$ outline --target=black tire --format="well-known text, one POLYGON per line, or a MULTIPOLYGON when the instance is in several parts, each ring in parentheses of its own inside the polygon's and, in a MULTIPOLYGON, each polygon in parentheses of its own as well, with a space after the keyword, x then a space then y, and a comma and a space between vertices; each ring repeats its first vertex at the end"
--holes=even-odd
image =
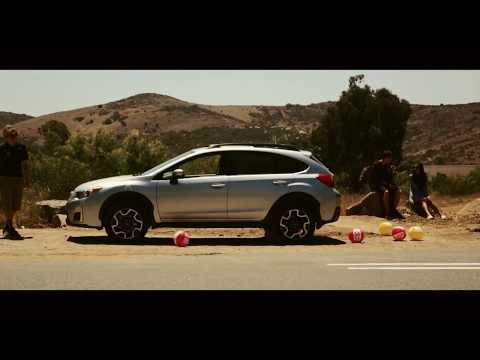
POLYGON ((103 221, 108 236, 111 240, 120 241, 135 241, 143 239, 151 225, 151 216, 148 212, 146 207, 138 203, 129 204, 125 202, 123 203, 115 204, 106 211, 103 221))
POLYGON ((269 223, 265 226, 266 239, 270 241, 277 241, 286 244, 304 243, 310 241, 313 237, 315 229, 315 221, 314 210, 304 205, 303 205, 293 201, 278 205, 274 210, 273 208, 269 223))

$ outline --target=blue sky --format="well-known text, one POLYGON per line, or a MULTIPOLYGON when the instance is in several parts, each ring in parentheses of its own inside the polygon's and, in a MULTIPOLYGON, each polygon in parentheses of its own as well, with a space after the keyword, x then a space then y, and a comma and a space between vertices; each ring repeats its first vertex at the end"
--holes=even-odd
POLYGON ((414 104, 453 104, 475 102, 480 102, 480 71, 461 70, 455 71, 411 70, 376 70, 372 71, 352 70, 305 71, 301 70, 286 71, 280 70, 185 70, 167 71, 153 70, 149 71, 137 70, 108 71, 100 70, 67 70, 49 71, 1 70, 0 75, 0 111, 7 111, 30 114, 35 116, 113 101, 140 93, 151 92, 168 95, 191 102, 215 105, 283 105, 287 103, 307 104, 338 99, 340 94, 347 86, 349 76, 361 73, 366 75, 365 82, 374 88, 385 87, 414 104))

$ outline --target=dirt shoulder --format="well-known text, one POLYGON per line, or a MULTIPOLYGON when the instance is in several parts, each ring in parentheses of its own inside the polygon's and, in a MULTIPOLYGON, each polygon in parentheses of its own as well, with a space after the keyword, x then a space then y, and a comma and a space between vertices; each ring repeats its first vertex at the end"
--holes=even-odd
POLYGON ((102 231, 69 227, 62 229, 24 229, 20 231, 27 239, 20 241, 0 240, 0 257, 57 256, 105 256, 128 255, 174 255, 183 256, 194 255, 239 254, 289 252, 303 252, 316 253, 350 250, 360 251, 364 249, 392 251, 439 248, 462 248, 469 247, 480 250, 480 232, 472 231, 475 225, 459 224, 451 220, 438 220, 429 223, 415 218, 399 221, 394 221, 394 225, 400 225, 406 228, 415 225, 421 225, 426 233, 425 241, 395 241, 391 238, 378 235, 377 231, 378 225, 383 219, 366 216, 342 216, 337 223, 327 225, 317 231, 315 237, 312 241, 294 245, 282 246, 275 242, 270 242, 265 239, 263 229, 186 229, 191 235, 190 247, 180 248, 173 246, 172 236, 178 229, 167 228, 152 230, 144 241, 123 243, 110 241, 102 231), (353 244, 348 241, 348 232, 355 227, 362 228, 366 236, 364 244, 353 244))

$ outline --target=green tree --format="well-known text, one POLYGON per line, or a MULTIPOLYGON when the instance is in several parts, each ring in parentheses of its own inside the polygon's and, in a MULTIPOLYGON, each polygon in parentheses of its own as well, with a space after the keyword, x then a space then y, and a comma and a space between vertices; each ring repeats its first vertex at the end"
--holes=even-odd
POLYGON ((56 120, 50 120, 39 128, 39 132, 44 136, 46 149, 48 153, 53 153, 56 149, 58 147, 66 144, 71 135, 66 125, 63 123, 56 120))
POLYGON ((128 174, 134 174, 141 173, 157 165, 166 159, 167 151, 166 147, 159 140, 142 137, 136 133, 132 133, 126 137, 122 145, 122 155, 118 154, 120 156, 124 159, 124 172, 128 174))
POLYGON ((33 154, 30 167, 34 186, 39 190, 47 192, 49 198, 60 199, 66 199, 70 191, 80 184, 91 179, 91 168, 88 164, 62 156, 57 156, 42 154, 33 154))
POLYGON ((122 144, 116 136, 111 134, 107 134, 100 130, 96 135, 92 136, 77 135, 71 138, 62 149, 62 155, 74 160, 89 164, 91 168, 93 178, 99 178, 120 175, 123 169, 123 161, 121 151, 122 144))
POLYGON ((402 146, 406 130, 407 122, 411 112, 409 103, 405 100, 401 100, 385 88, 374 90, 367 85, 360 86, 364 79, 364 74, 350 77, 348 89, 342 93, 338 102, 327 110, 326 114, 321 119, 319 127, 312 132, 311 141, 313 149, 323 161, 341 176, 347 189, 357 191, 360 185, 358 181, 361 170, 376 159, 383 150, 388 149, 392 151, 396 161, 402 161, 402 146))

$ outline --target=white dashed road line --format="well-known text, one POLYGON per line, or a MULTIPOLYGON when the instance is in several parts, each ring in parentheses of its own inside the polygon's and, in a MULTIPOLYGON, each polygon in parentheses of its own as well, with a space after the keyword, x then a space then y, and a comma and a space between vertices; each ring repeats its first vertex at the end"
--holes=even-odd
POLYGON ((345 267, 349 270, 480 270, 480 263, 441 263, 429 262, 421 263, 418 262, 414 263, 342 263, 328 264, 328 266, 338 266, 345 267))
POLYGON ((463 266, 463 267, 459 266, 455 267, 454 266, 448 267, 431 267, 433 266, 425 267, 420 266, 410 267, 398 267, 390 266, 384 267, 379 266, 375 267, 348 267, 349 270, 480 270, 480 267, 467 267, 463 266))
POLYGON ((446 263, 424 262, 406 263, 400 263, 341 263, 327 264, 330 266, 480 266, 480 263, 446 263))

